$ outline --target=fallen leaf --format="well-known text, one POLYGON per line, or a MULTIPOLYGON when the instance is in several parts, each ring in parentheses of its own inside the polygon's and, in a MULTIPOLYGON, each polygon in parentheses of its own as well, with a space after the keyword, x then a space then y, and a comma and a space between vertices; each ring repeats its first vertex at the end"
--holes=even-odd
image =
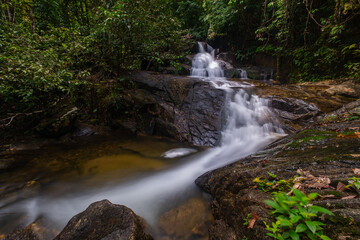
POLYGON ((337 134, 337 138, 344 138, 346 136, 342 134, 339 134, 338 136, 337 134))
POLYGON ((356 158, 360 158, 360 154, 349 154, 349 156, 356 158))
POLYGON ((301 185, 301 184, 302 183, 298 182, 294 184, 293 187, 294 189, 298 189, 301 185))
POLYGON ((357 197, 357 195, 352 195, 344 197, 340 198, 343 200, 348 199, 353 199, 357 197))
POLYGON ((354 168, 356 169, 352 169, 354 173, 354 174, 359 175, 360 175, 360 169, 358 168, 354 168))
POLYGON ((346 185, 340 182, 338 182, 336 190, 340 192, 344 192, 346 188, 346 185))
POLYGON ((251 219, 250 219, 248 228, 251 229, 253 228, 255 224, 259 217, 257 213, 256 212, 252 212, 254 213, 251 213, 251 219))
POLYGON ((0 234, 0 239, 1 239, 5 238, 5 234, 0 234))
POLYGON ((331 198, 336 198, 336 196, 334 195, 322 195, 322 197, 321 195, 322 199, 331 198))
POLYGON ((354 132, 357 137, 360 138, 360 132, 354 132))

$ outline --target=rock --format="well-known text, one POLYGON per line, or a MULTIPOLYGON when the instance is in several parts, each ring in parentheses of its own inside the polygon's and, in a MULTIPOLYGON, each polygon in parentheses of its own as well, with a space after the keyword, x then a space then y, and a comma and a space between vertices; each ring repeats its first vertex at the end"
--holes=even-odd
POLYGON ((79 111, 80 110, 76 107, 68 107, 59 113, 55 113, 51 118, 47 118, 41 122, 40 123, 36 128, 37 132, 38 132, 42 135, 49 137, 58 137, 65 134, 66 133, 70 132, 73 128, 74 126, 75 120, 79 111))
MULTIPOLYGON (((122 126, 129 126, 132 132, 143 133, 151 135, 157 135, 170 137, 196 145, 203 146, 214 146, 219 140, 221 135, 222 123, 226 98, 226 93, 219 89, 214 89, 210 83, 195 78, 167 75, 163 75, 146 72, 137 72, 132 74, 132 79, 138 84, 138 89, 129 91, 129 104, 133 109, 128 111, 135 111, 136 119, 121 119, 122 126)), ((119 119, 115 120, 119 123, 119 119)))
POLYGON ((246 67, 242 67, 242 69, 246 71, 249 79, 260 80, 269 80, 273 78, 273 69, 265 67, 253 66, 248 66, 246 67))
POLYGON ((0 171, 12 169, 22 165, 23 161, 21 161, 12 157, 6 156, 1 156, 0 154, 0 171))
POLYGON ((235 62, 235 55, 231 52, 222 52, 220 53, 216 56, 216 60, 221 60, 229 63, 233 65, 235 62))
POLYGON ((91 204, 85 211, 73 217, 61 232, 54 240, 66 240, 77 239, 96 240, 100 239, 104 240, 117 239, 129 239, 127 240, 138 239, 149 240, 153 238, 144 231, 144 224, 140 218, 130 209, 124 206, 113 204, 107 200, 103 200, 91 204))
MULTIPOLYGON (((213 219, 211 215, 208 211, 208 206, 203 200, 199 199, 191 199, 182 205, 165 213, 160 217, 159 224, 160 230, 172 239, 208 239, 208 227, 213 219)), ((164 237, 159 239, 165 239, 164 237)))
POLYGON ((197 152, 197 150, 196 149, 188 148, 176 148, 167 151, 161 155, 162 157, 167 158, 174 158, 189 155, 189 154, 197 152))
POLYGON ((57 230, 51 228, 46 220, 40 218, 23 229, 21 230, 16 231, 6 236, 5 240, 45 240, 52 239, 56 236, 57 232, 57 230))
POLYGON ((290 126, 296 124, 302 126, 309 123, 313 119, 321 113, 320 109, 314 104, 303 101, 303 100, 291 98, 287 98, 269 97, 270 101, 269 105, 273 110, 277 116, 281 118, 286 124, 290 126))
POLYGON ((355 98, 359 98, 360 96, 360 85, 356 85, 356 84, 350 81, 337 85, 335 85, 330 87, 329 89, 325 90, 326 93, 331 96, 337 95, 355 98))
MULTIPOLYGON (((346 183, 354 174, 353 169, 359 165, 360 150, 359 145, 359 139, 353 132, 359 129, 360 119, 347 122, 331 122, 324 124, 323 121, 313 123, 304 130, 290 135, 273 143, 266 149, 232 164, 206 173, 199 177, 195 182, 203 191, 209 193, 212 197, 211 209, 215 220, 209 231, 210 239, 241 239, 245 236, 249 239, 269 239, 263 221, 270 223, 275 221, 270 214, 271 210, 265 206, 264 200, 272 198, 271 193, 266 193, 255 187, 254 178, 270 179, 268 172, 275 174, 280 179, 289 179, 298 174, 297 170, 302 169, 317 177, 325 176, 331 180, 330 187, 336 188, 338 182, 346 183), (256 213, 259 217, 252 230, 244 226, 244 221, 249 213, 256 213), (339 137, 340 133, 344 137, 339 137)), ((312 204, 325 207, 334 212, 335 216, 319 217, 325 224, 323 233, 332 239, 337 239, 340 234, 352 237, 349 239, 357 239, 360 228, 360 211, 359 198, 351 199, 341 199, 341 194, 338 199, 320 199, 312 204)), ((322 196, 330 194, 331 188, 321 190, 317 189, 311 189, 305 186, 304 193, 316 192, 322 196)), ((358 101, 344 106, 348 109, 358 108, 358 101)), ((348 191, 341 193, 343 195, 356 195, 355 191, 348 191)), ((291 112, 302 115, 304 111, 295 109, 291 112)), ((343 108, 343 114, 347 114, 343 108)), ((284 110, 291 111, 285 107, 284 110)))

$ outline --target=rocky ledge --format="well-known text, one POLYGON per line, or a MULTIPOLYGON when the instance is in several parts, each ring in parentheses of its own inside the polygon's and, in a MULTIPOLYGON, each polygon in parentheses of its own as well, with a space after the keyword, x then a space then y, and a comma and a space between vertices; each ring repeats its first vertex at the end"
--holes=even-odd
POLYGON ((343 188, 352 182, 348 178, 359 177, 360 157, 360 100, 345 106, 330 114, 313 124, 272 144, 265 150, 241 160, 233 164, 204 174, 196 180, 196 184, 204 191, 212 195, 211 209, 216 222, 210 227, 210 239, 269 239, 264 222, 270 223, 274 221, 270 213, 271 209, 263 201, 272 198, 270 192, 275 191, 277 186, 266 190, 266 182, 278 182, 282 179, 289 189, 293 186, 296 175, 304 178, 303 182, 299 182, 296 187, 306 193, 314 192, 319 193, 322 197, 317 199, 314 204, 325 207, 334 213, 334 216, 320 216, 321 221, 325 222, 324 233, 332 239, 360 239, 360 199, 359 191, 354 187, 343 188), (252 227, 245 223, 251 219, 253 220, 252 227))

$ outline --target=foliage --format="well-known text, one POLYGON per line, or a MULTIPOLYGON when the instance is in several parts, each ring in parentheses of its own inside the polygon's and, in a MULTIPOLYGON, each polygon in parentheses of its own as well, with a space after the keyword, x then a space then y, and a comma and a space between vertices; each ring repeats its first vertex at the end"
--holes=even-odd
POLYGON ((244 223, 243 224, 244 226, 248 226, 251 219, 252 215, 250 212, 245 219, 244 217, 244 223))
POLYGON ((307 196, 297 189, 293 189, 294 196, 289 196, 284 193, 274 193, 274 197, 273 200, 266 200, 265 203, 275 210, 271 213, 275 216, 276 221, 270 225, 264 222, 267 230, 271 232, 267 234, 275 239, 283 240, 290 239, 296 240, 297 239, 301 239, 305 236, 312 240, 315 239, 319 239, 328 240, 329 238, 323 234, 322 227, 320 227, 325 225, 321 222, 313 220, 314 218, 318 217, 318 214, 324 214, 333 215, 333 213, 324 208, 310 204, 310 201, 318 197, 318 193, 311 193, 307 196))
POLYGON ((24 107, 41 106, 58 96, 65 94, 71 95, 77 86, 82 84, 80 79, 89 74, 86 70, 78 67, 84 60, 80 53, 87 47, 85 43, 78 32, 74 31, 70 32, 66 29, 53 29, 43 36, 25 31, 23 28, 13 24, 6 24, 1 26, 0 31, 1 43, 0 48, 2 53, 0 56, 0 77, 2 80, 0 83, 0 97, 4 102, 13 103, 21 102, 24 107))
POLYGON ((354 177, 348 179, 351 181, 348 181, 352 184, 348 185, 349 188, 349 186, 353 186, 357 189, 359 190, 360 188, 360 178, 354 177))
POLYGON ((98 60, 98 64, 105 67, 116 68, 117 72, 123 69, 132 69, 140 68, 141 60, 147 60, 150 62, 160 64, 175 62, 181 57, 182 51, 182 31, 178 31, 180 24, 176 17, 175 18, 167 5, 169 1, 134 1, 129 0, 125 1, 118 1, 110 8, 99 7, 97 14, 97 23, 91 33, 91 37, 94 54, 98 60))
POLYGON ((189 31, 189 32, 193 38, 198 39, 205 39, 207 35, 208 28, 208 24, 205 22, 200 20, 204 18, 204 10, 202 7, 202 0, 181 0, 183 1, 179 1, 176 5, 176 14, 182 23, 183 28, 184 28, 189 31))
POLYGON ((256 186, 260 191, 267 192, 273 191, 278 192, 284 192, 289 191, 294 184, 293 179, 294 178, 292 178, 288 180, 282 179, 278 179, 276 175, 269 172, 270 179, 272 179, 273 180, 261 179, 261 177, 256 178, 252 181, 258 185, 256 186))

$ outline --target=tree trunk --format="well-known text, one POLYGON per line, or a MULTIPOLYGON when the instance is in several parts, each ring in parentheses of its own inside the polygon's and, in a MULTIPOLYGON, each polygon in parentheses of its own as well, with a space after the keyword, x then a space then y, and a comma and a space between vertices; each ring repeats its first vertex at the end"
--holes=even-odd
POLYGON ((9 6, 7 6, 8 20, 10 23, 11 21, 11 14, 9 6))
POLYGON ((3 3, 2 0, 0 0, 1 7, 2 13, 2 15, 5 21, 6 21, 6 14, 4 8, 2 7, 3 3))
POLYGON ((30 5, 29 9, 30 7, 29 15, 30 13, 30 19, 32 23, 32 30, 34 34, 36 30, 36 22, 34 16, 32 7, 30 5))

